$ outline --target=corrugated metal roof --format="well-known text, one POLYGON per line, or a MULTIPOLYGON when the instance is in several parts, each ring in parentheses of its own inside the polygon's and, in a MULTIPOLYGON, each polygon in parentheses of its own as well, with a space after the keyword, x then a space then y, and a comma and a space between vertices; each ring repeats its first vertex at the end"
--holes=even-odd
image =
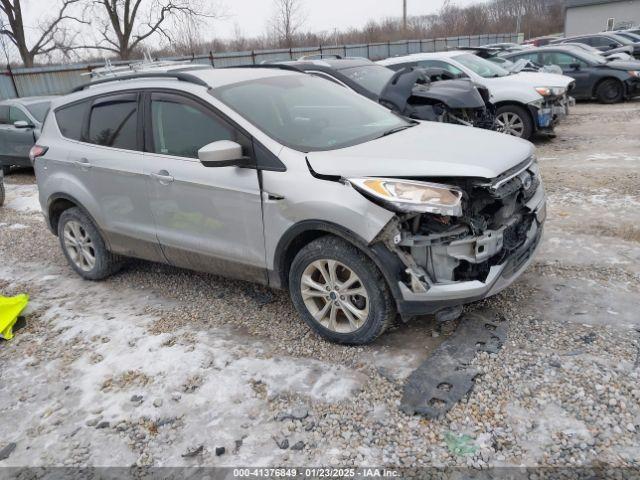
POLYGON ((602 4, 616 3, 625 2, 627 3, 640 2, 640 0, 565 0, 565 7, 568 8, 587 6, 602 4))

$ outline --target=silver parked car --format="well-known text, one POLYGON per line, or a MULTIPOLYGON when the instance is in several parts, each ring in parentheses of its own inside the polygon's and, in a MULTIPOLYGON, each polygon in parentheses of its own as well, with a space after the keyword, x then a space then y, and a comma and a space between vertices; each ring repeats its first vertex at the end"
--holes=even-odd
POLYGON ((44 119, 49 109, 53 97, 22 97, 24 98, 11 99, 0 101, 0 166, 5 174, 8 174, 11 166, 30 166, 28 152, 39 136, 44 119))
POLYGON ((42 209, 72 268, 85 279, 99 280, 117 271, 123 257, 136 257, 288 289, 297 311, 314 330, 331 341, 354 344, 369 343, 384 331, 398 312, 404 320, 423 314, 455 315, 460 305, 498 293, 516 279, 531 261, 540 240, 545 214, 545 196, 532 144, 526 141, 476 128, 408 120, 336 84, 301 73, 273 68, 221 69, 190 67, 179 70, 103 79, 54 103, 38 143, 32 150, 42 209))

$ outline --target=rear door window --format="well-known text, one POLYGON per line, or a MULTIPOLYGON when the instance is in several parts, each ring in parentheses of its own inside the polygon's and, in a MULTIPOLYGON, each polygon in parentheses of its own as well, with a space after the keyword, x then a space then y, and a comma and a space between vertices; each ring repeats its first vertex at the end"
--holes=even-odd
POLYGON ((91 108, 86 135, 86 141, 102 146, 132 150, 138 150, 137 109, 137 93, 128 93, 101 97, 94 100, 91 108))
POLYGON ((78 141, 82 140, 83 121, 84 119, 86 110, 88 106, 88 102, 83 102, 77 103, 55 110, 55 118, 62 135, 67 138, 78 141))

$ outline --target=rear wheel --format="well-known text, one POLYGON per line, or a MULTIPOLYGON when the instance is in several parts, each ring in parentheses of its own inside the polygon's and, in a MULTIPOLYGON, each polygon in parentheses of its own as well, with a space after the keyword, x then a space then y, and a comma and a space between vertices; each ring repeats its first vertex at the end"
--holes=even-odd
POLYGON ((2 168, 2 172, 5 176, 9 174, 11 169, 11 167, 7 165, 4 165, 0 168, 2 168))
POLYGON ((606 104, 617 103, 623 100, 624 95, 624 91, 622 83, 615 79, 607 79, 599 83, 596 89, 596 96, 599 102, 606 104))
POLYGON ((289 286, 291 297, 295 307, 308 325, 325 339, 333 342, 347 344, 364 344, 369 343, 382 334, 395 317, 395 304, 384 279, 374 263, 356 248, 343 240, 330 236, 325 236, 312 242, 300 250, 292 263, 289 276, 289 286))
POLYGON ((64 211, 60 217, 58 224, 58 236, 64 254, 72 268, 82 277, 89 280, 101 280, 116 272, 121 267, 121 259, 107 250, 105 243, 97 228, 89 217, 80 209, 75 207, 64 211))
POLYGON ((496 130, 500 132, 520 138, 529 139, 533 133, 533 124, 530 114, 523 108, 516 105, 505 105, 498 108, 496 112, 496 130))

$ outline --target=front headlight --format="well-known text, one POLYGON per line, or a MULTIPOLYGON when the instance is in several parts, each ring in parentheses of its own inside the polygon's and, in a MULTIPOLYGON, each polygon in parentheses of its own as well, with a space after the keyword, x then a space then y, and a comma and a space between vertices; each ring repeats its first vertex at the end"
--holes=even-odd
POLYGON ((536 92, 543 96, 548 96, 552 95, 555 96, 559 96, 563 95, 566 91, 566 89, 562 87, 535 87, 536 92))
POLYGON ((448 216, 462 216, 462 210, 461 203, 463 192, 456 187, 442 184, 417 181, 380 178, 348 178, 351 185, 362 193, 375 198, 386 207, 394 211, 403 212, 433 213, 448 216))
POLYGON ((640 78, 640 70, 635 70, 631 71, 628 71, 629 75, 633 77, 640 78))

